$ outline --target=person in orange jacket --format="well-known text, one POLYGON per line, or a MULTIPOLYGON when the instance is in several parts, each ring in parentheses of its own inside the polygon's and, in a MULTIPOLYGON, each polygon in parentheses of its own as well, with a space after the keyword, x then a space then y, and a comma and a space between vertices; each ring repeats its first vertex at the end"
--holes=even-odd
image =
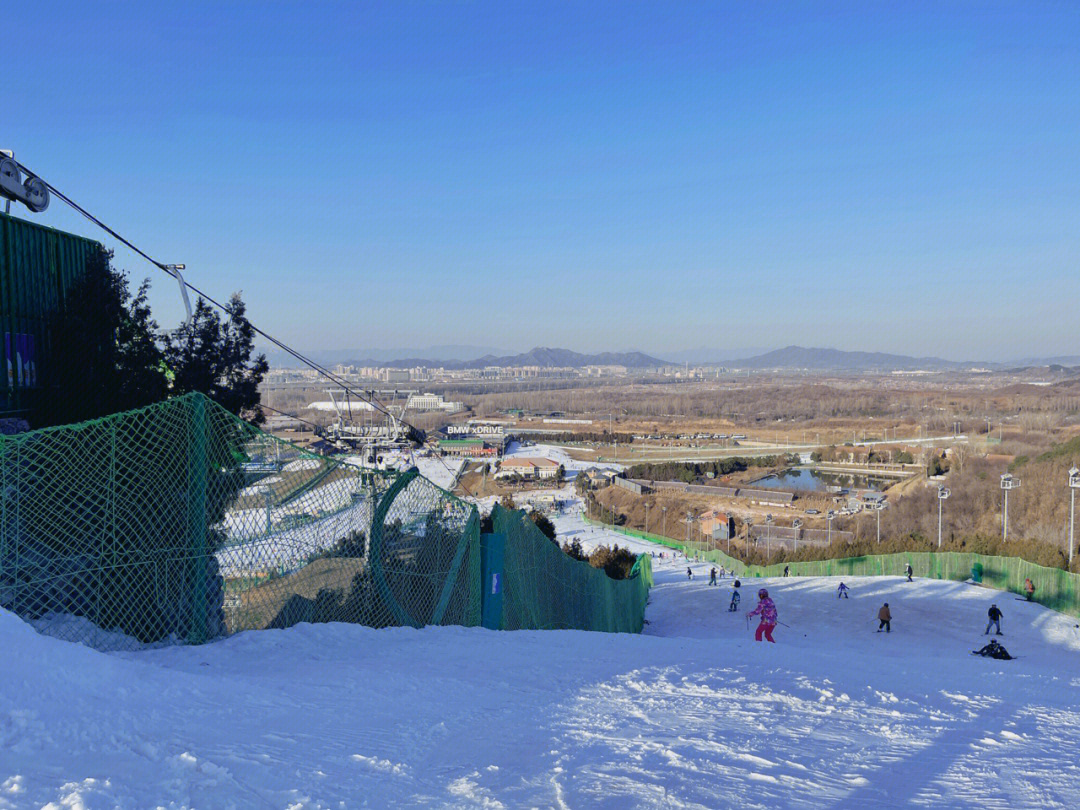
POLYGON ((879 610, 878 614, 879 624, 878 632, 881 632, 883 628, 887 633, 891 632, 891 613, 887 601, 879 610))
POLYGON ((1030 578, 1025 578, 1024 589, 1027 601, 1032 601, 1033 595, 1035 590, 1035 586, 1030 578))

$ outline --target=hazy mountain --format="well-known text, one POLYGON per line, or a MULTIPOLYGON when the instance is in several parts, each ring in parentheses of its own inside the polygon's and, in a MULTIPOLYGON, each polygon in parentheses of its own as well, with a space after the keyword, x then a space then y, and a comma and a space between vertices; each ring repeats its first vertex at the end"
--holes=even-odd
POLYGON ((1064 366, 1069 367, 1076 366, 1080 366, 1080 355, 1067 355, 1064 356, 1024 358, 1013 363, 1018 366, 1064 366))
POLYGON ((749 347, 738 349, 725 349, 705 347, 694 348, 674 351, 664 353, 665 357, 675 363, 687 363, 694 365, 725 364, 769 352, 769 347, 749 347))
POLYGON ((877 352, 844 351, 830 348, 807 348, 795 346, 788 347, 737 361, 740 368, 784 368, 826 370, 944 370, 968 368, 974 366, 990 367, 988 363, 955 362, 936 357, 915 357, 877 352))
POLYGON ((451 369, 467 369, 488 367, 535 366, 547 368, 556 367, 580 367, 588 365, 620 365, 635 369, 653 368, 669 364, 665 361, 639 352, 606 352, 594 354, 584 354, 565 349, 538 347, 526 353, 514 355, 502 355, 488 354, 471 360, 461 361, 457 360, 435 361, 420 357, 405 357, 387 361, 361 360, 351 361, 358 365, 381 365, 391 367, 424 367, 439 366, 451 369))

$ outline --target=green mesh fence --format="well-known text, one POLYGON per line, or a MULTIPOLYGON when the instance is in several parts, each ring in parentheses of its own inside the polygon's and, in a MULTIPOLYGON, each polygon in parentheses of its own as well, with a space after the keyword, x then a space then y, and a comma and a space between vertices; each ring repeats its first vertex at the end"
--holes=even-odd
POLYGON ((50 634, 108 649, 148 644, 199 643, 243 630, 284 627, 300 622, 348 621, 374 626, 442 624, 476 625, 480 622, 479 525, 477 510, 414 473, 379 473, 303 452, 237 418, 201 395, 193 394, 141 409, 86 423, 0 437, 0 604, 50 634))
POLYGON ((496 504, 492 513, 493 530, 505 536, 503 591, 503 629, 574 629, 608 632, 641 632, 649 590, 653 583, 651 559, 648 555, 639 555, 629 578, 622 580, 611 579, 606 573, 568 555, 541 533, 522 511, 509 511, 496 504))
POLYGON ((975 576, 985 585, 1022 595, 1025 581, 1030 578, 1035 587, 1034 601, 1061 612, 1080 617, 1080 576, 1060 569, 1041 566, 1019 558, 983 555, 958 552, 910 552, 805 562, 792 562, 769 566, 748 565, 703 542, 681 542, 662 536, 586 520, 624 535, 654 542, 708 562, 715 562, 746 576, 769 577, 782 576, 786 564, 792 576, 866 576, 903 575, 909 562, 916 577, 965 581, 975 576))

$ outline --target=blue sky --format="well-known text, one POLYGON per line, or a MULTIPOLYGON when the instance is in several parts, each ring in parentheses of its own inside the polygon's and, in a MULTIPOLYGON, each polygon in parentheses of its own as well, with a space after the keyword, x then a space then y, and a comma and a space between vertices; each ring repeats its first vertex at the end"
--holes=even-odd
MULTIPOLYGON (((51 3, 5 3, 5 27, 19 46, 0 55, 6 82, 1 146, 163 261, 186 262, 190 281, 222 296, 240 288, 258 325, 303 349, 474 344, 517 350, 540 345, 596 350, 805 345, 988 359, 1080 352, 1080 7, 1072 3, 407 3, 51 3)), ((165 324, 180 317, 174 283, 120 251, 118 262, 138 278, 155 274, 154 308, 165 324)), ((55 201, 39 221, 93 235, 92 227, 55 201)))

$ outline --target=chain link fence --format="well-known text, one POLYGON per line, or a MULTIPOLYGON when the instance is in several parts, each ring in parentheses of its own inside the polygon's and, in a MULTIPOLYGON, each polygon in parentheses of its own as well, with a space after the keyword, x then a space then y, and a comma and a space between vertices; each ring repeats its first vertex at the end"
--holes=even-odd
POLYGON ((304 452, 253 427, 201 395, 193 394, 95 421, 0 437, 0 607, 13 611, 45 633, 105 649, 202 642, 249 629, 284 627, 303 621, 349 621, 375 626, 480 623, 479 524, 476 508, 455 498, 414 473, 380 473, 304 452))

